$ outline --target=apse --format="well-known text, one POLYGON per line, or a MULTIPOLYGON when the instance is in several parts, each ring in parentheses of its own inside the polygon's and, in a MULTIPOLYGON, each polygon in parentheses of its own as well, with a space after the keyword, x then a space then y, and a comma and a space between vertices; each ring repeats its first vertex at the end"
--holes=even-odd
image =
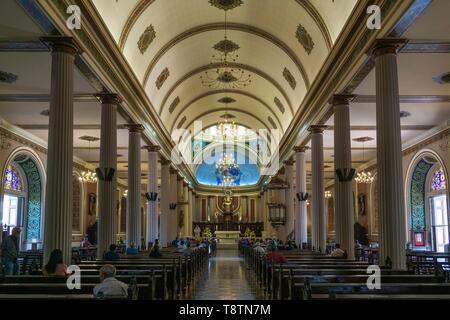
MULTIPOLYGON (((260 171, 258 166, 253 159, 250 159, 248 155, 244 155, 236 152, 232 155, 239 167, 240 174, 236 182, 231 185, 234 187, 256 185, 260 178, 260 171)), ((198 165, 196 172, 196 178, 199 184, 210 186, 222 186, 223 181, 220 180, 216 172, 216 163, 223 158, 223 154, 216 154, 205 157, 202 163, 198 165)))

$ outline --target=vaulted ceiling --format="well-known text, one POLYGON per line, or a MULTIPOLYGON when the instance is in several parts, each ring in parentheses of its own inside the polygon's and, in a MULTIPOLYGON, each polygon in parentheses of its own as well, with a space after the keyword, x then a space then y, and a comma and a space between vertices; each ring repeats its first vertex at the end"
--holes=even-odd
POLYGON ((169 0, 129 0, 125 1, 93 0, 95 5, 104 22, 145 90, 153 107, 160 115, 162 122, 170 133, 177 129, 188 129, 192 131, 194 121, 201 120, 204 128, 218 122, 225 109, 225 105, 217 102, 224 97, 231 97, 236 101, 228 105, 228 110, 240 124, 252 129, 279 129, 285 132, 353 9, 357 0, 169 0), (203 72, 215 68, 211 64, 212 56, 218 52, 212 47, 224 38, 225 25, 228 39, 239 45, 237 65, 252 76, 252 83, 243 89, 208 88, 202 85, 200 78, 203 72), (227 23, 225 24, 225 11, 227 16, 227 23))

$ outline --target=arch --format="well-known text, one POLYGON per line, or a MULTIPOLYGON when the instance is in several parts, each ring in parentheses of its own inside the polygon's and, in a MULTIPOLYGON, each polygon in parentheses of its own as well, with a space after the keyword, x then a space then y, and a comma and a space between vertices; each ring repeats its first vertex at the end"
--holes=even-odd
MULTIPOLYGON (((268 109, 276 119, 280 128, 283 128, 279 117, 268 104, 258 97, 250 93, 241 90, 231 89, 221 89, 219 90, 209 91, 195 97, 183 106, 178 113, 177 117, 175 122, 181 114, 193 104, 198 101, 204 98, 212 95, 221 94, 227 94, 232 93, 230 94, 242 95, 250 98, 256 101, 268 109)), ((289 107, 292 117, 294 114, 291 105, 289 103, 289 107)), ((165 106, 162 106, 159 114, 161 115, 165 106)))
MULTIPOLYGON (((121 51, 123 51, 129 35, 135 24, 142 14, 143 12, 147 10, 149 6, 153 4, 155 0, 141 0, 134 8, 128 17, 125 23, 120 36, 118 44, 121 51)), ((329 31, 322 17, 315 7, 311 4, 309 0, 295 0, 310 16, 316 24, 322 34, 326 44, 329 50, 331 50, 332 44, 331 36, 329 31)))
MULTIPOLYGON (((233 68, 240 68, 242 69, 258 75, 273 85, 283 96, 283 97, 287 102, 290 107, 292 113, 294 114, 292 107, 292 103, 289 98, 286 92, 280 84, 274 79, 266 73, 259 69, 255 67, 249 65, 238 63, 228 63, 229 66, 233 68)), ((160 113, 162 113, 162 108, 166 105, 167 101, 171 95, 183 82, 199 73, 212 69, 217 69, 221 64, 215 63, 199 67, 189 72, 183 76, 178 80, 175 83, 167 92, 161 103, 160 113)), ((144 86, 145 89, 145 83, 144 86)))
POLYGON ((2 189, 1 198, 3 203, 4 190, 3 189, 4 178, 8 165, 14 162, 20 167, 27 181, 27 196, 25 202, 24 218, 23 222, 25 227, 24 239, 27 243, 31 243, 33 240, 42 241, 44 221, 45 187, 46 176, 43 163, 38 155, 33 149, 26 147, 18 147, 9 154, 2 171, 2 189), (25 156, 25 158, 19 160, 15 160, 20 156, 25 156))
MULTIPOLYGON (((405 181, 405 186, 406 208, 407 230, 410 242, 413 242, 414 232, 423 232, 426 234, 427 242, 431 244, 431 210, 428 201, 430 179, 430 175, 438 165, 443 168, 444 173, 447 177, 447 169, 443 160, 438 153, 431 149, 423 149, 415 155, 409 164, 405 181)), ((448 200, 448 189, 444 192, 448 200)), ((448 202, 447 209, 448 211, 448 202)))
MULTIPOLYGON (((249 25, 238 23, 226 23, 226 29, 252 34, 262 38, 268 41, 272 44, 278 47, 287 54, 288 57, 293 61, 300 73, 307 89, 308 90, 311 84, 306 71, 302 63, 293 50, 285 43, 273 35, 261 29, 249 25)), ((179 43, 189 38, 198 34, 210 31, 221 30, 225 30, 225 23, 219 22, 221 23, 214 23, 198 26, 188 30, 180 34, 171 40, 158 51, 150 63, 145 72, 143 80, 143 86, 145 87, 151 73, 158 62, 170 49, 179 43)))

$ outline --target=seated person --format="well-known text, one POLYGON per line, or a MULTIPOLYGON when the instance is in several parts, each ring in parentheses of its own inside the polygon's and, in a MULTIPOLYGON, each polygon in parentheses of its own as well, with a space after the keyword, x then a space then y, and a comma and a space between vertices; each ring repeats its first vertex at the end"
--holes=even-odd
POLYGON ((336 244, 335 247, 335 249, 331 252, 330 256, 333 257, 340 258, 344 258, 345 256, 345 251, 341 249, 340 248, 340 244, 336 244))
POLYGON ((287 261, 286 257, 281 254, 277 251, 270 251, 266 254, 266 258, 267 262, 276 264, 287 263, 287 261))
POLYGON ((61 250, 57 249, 56 249, 51 252, 50 257, 48 263, 44 267, 42 271, 43 275, 46 276, 60 276, 64 277, 68 275, 67 269, 67 265, 63 263, 63 255, 61 250))
POLYGON ((113 265, 106 264, 99 270, 101 283, 96 285, 93 290, 93 293, 96 298, 108 299, 124 299, 128 298, 128 285, 120 281, 115 278, 116 270, 113 265))
POLYGON ((177 247, 178 251, 184 251, 188 248, 187 247, 184 240, 181 240, 178 246, 177 247))
POLYGON ((159 241, 160 240, 156 239, 150 251, 149 256, 152 257, 161 257, 162 255, 160 251, 159 242, 159 241))
POLYGON ((83 248, 87 248, 91 246, 92 246, 92 245, 88 239, 88 238, 87 234, 80 243, 80 247, 83 248))
POLYGON ((254 250, 257 254, 262 255, 266 254, 265 253, 265 250, 261 245, 259 242, 257 242, 254 248, 254 250))
POLYGON ((126 253, 128 255, 137 255, 139 253, 137 247, 136 249, 135 245, 133 241, 130 245, 131 246, 127 248, 126 253))
POLYGON ((119 255, 116 251, 116 247, 117 248, 115 244, 111 244, 109 248, 109 251, 104 254, 104 260, 111 261, 116 261, 120 260, 120 256, 119 255))

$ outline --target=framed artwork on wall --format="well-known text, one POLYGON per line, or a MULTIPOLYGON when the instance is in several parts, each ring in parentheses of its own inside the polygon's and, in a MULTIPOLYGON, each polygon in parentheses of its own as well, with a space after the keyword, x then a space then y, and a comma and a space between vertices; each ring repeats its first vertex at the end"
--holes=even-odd
POLYGON ((425 233, 423 232, 414 232, 414 245, 417 246, 425 246, 425 233))

